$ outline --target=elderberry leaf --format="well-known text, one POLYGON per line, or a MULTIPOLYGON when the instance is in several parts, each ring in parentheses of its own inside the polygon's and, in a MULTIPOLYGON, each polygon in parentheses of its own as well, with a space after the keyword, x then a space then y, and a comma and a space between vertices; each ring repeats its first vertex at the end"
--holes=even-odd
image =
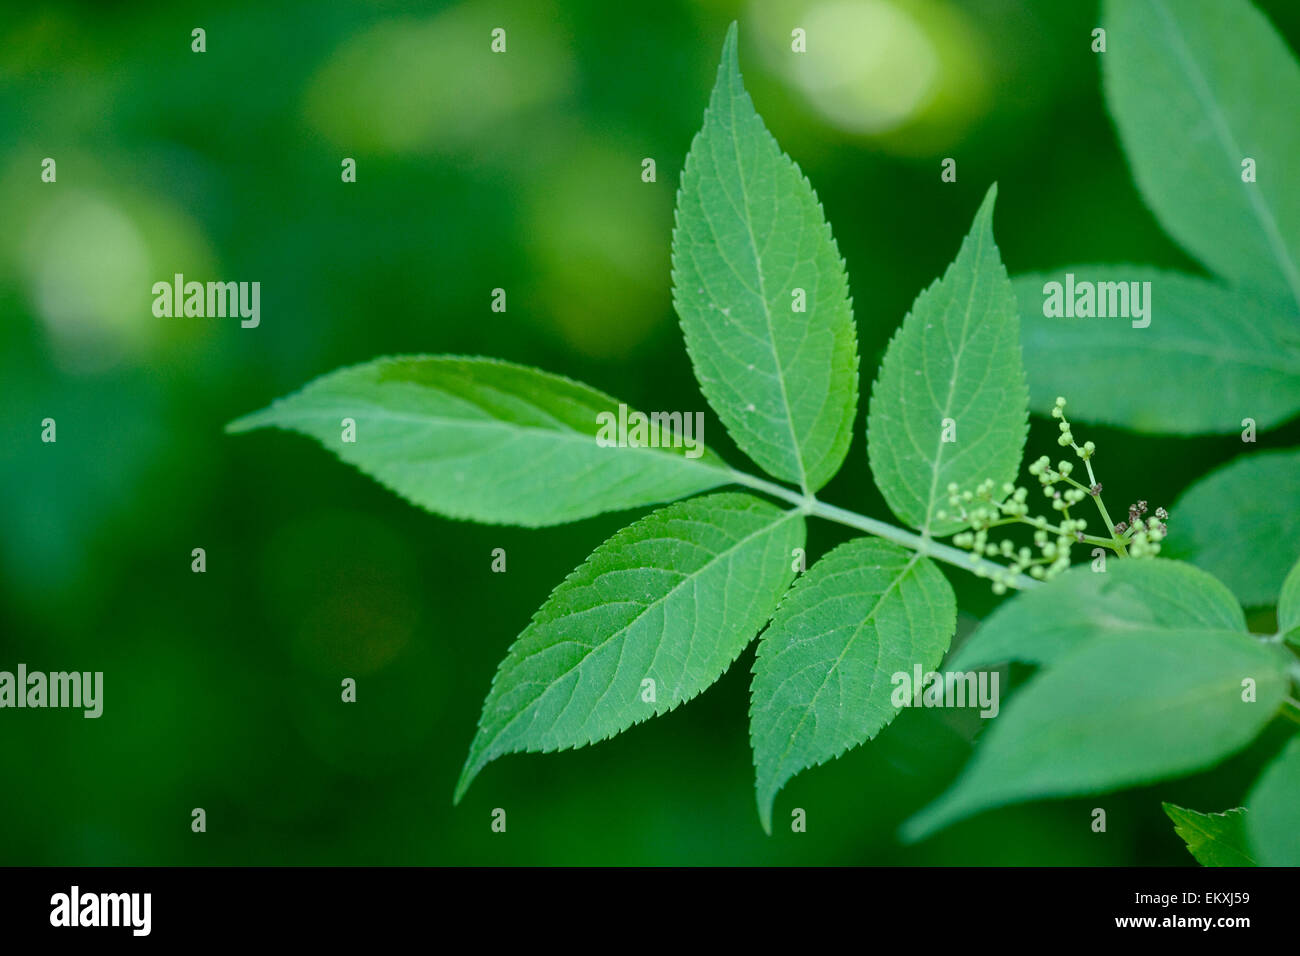
POLYGON ((1284 661, 1275 646, 1266 646, 1250 635, 1230 630, 1128 630, 1096 636, 1037 674, 1002 709, 952 788, 902 825, 903 838, 914 841, 980 811, 1035 799, 1104 792, 1178 776, 1210 767, 1246 746, 1270 722, 1289 686, 1284 661), (1255 695, 1248 700, 1243 681, 1253 680, 1255 695))
POLYGON ((954 482, 965 491, 990 478, 997 487, 1017 477, 1028 427, 1027 393, 1019 336, 1017 302, 993 236, 992 219, 997 186, 990 188, 956 257, 943 276, 921 293, 889 344, 872 392, 867 427, 869 461, 876 483, 889 506, 900 519, 935 536, 949 535, 967 526, 956 517, 937 518, 938 511, 949 511, 947 485, 954 482))
POLYGON ((608 539, 555 589, 509 650, 494 679, 454 797, 457 802, 482 768, 494 758, 511 752, 546 752, 584 746, 613 736, 632 725, 668 711, 695 696, 718 679, 765 624, 793 578, 792 551, 804 545, 804 521, 798 510, 786 511, 746 494, 718 494, 676 503, 646 516, 608 539))
POLYGON ((701 455, 691 458, 684 441, 671 448, 677 433, 655 427, 648 430, 649 447, 606 447, 597 442, 602 412, 618 417, 621 403, 611 397, 560 376, 492 359, 440 356, 384 358, 329 373, 268 407, 228 424, 228 433, 272 426, 311 435, 339 457, 418 506, 452 518, 535 527, 571 521, 601 513, 668 501, 729 483, 727 465, 700 445, 701 455), (344 440, 343 419, 354 421, 353 441, 344 440))
POLYGON ((1298 560, 1284 580, 1277 604, 1278 633, 1284 635, 1288 642, 1300 645, 1300 560, 1298 560))
POLYGON ((1300 175, 1295 159, 1300 153, 1300 126, 1294 118, 1300 98, 1300 65, 1269 20, 1247 0, 1106 0, 1103 19, 1109 47, 1101 58, 1106 98, 1136 182, 1147 203, 1169 235, 1209 269, 1230 281, 1284 291, 1300 308, 1300 175))
POLYGON ((1101 634, 1153 629, 1176 630, 1192 627, 1247 631, 1243 610, 1228 588, 1208 573, 1184 563, 1161 558, 1132 560, 1110 557, 1103 572, 1094 572, 1092 564, 1081 564, 1040 588, 1015 594, 984 620, 948 663, 952 670, 964 671, 1015 661, 1048 666, 1083 643, 1101 634))
POLYGON ((838 471, 850 445, 856 409, 858 364, 855 331, 844 264, 812 186, 767 130, 742 84, 737 55, 737 31, 734 22, 727 34, 717 78, 702 127, 691 145, 678 194, 672 252, 673 296, 695 372, 703 392, 739 447, 769 473, 814 492, 838 471))
POLYGON ((751 736, 756 768, 756 793, 762 826, 770 833, 774 796, 787 781, 802 770, 827 761, 876 736, 900 710, 891 700, 895 687, 891 676, 901 671, 911 676, 915 665, 929 673, 941 660, 957 624, 955 597, 947 579, 929 559, 882 540, 859 537, 836 548, 814 564, 787 593, 759 643, 751 692, 751 736))
POLYGON ((1300 735, 1292 737, 1276 758, 1266 766, 1246 798, 1247 813, 1246 830, 1249 843, 1260 864, 1266 866, 1300 866, 1300 754, 1300 735))
POLYGON ((1223 581, 1246 607, 1270 606, 1276 601, 1285 576, 1300 555, 1300 470, 1300 449, 1245 454, 1209 473, 1185 490, 1170 508, 1170 534, 1163 552, 1172 557, 1184 558, 1223 581))
POLYGON ((1058 394, 1070 398, 1071 418, 1145 433, 1184 434, 1223 434, 1241 431, 1246 415, 1262 430, 1278 425, 1300 413, 1300 314, 1289 297, 1225 286, 1221 282, 1144 266, 1088 264, 1013 279, 1019 304, 1031 410, 1047 416, 1058 394), (1087 315, 1048 316, 1048 283, 1065 284, 1068 275, 1074 288, 1098 293, 1087 315), (1140 319, 1130 314, 1099 314, 1103 302, 1108 313, 1132 313, 1132 283, 1136 283, 1149 314, 1140 319))
POLYGON ((1236 808, 1220 813, 1203 814, 1165 802, 1161 806, 1174 825, 1175 831, 1184 841, 1190 854, 1204 866, 1254 867, 1258 865, 1247 843, 1246 828, 1247 809, 1236 808))

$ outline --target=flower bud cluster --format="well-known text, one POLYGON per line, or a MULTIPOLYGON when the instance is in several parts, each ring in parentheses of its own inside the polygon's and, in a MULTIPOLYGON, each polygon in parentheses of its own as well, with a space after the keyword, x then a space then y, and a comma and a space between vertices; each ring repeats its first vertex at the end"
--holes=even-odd
POLYGON ((969 524, 971 529, 953 536, 953 545, 971 551, 975 558, 974 570, 977 575, 991 577, 994 593, 1003 594, 1018 575, 1025 573, 1038 580, 1051 580, 1070 566, 1070 546, 1081 538, 1087 521, 1067 518, 1054 525, 1045 517, 1028 517, 1028 489, 1007 483, 1001 486, 1001 494, 994 496, 995 482, 986 479, 973 491, 961 491, 954 482, 947 487, 949 511, 938 511, 937 518, 955 517, 969 524), (991 538, 990 530, 1013 523, 1027 524, 1034 528, 1034 548, 1016 545, 1010 538, 991 538), (1002 558, 1010 563, 984 562, 983 558, 1002 558))
POLYGON ((1075 463, 1064 458, 1054 465, 1046 454, 1030 464, 1027 472, 1038 480, 1041 492, 1059 515, 1055 524, 1046 517, 1029 515, 1028 488, 1004 483, 995 495, 995 481, 986 480, 972 490, 962 490, 955 482, 947 485, 948 509, 936 512, 938 519, 956 518, 971 528, 954 536, 951 543, 972 553, 975 574, 992 578, 994 593, 1004 593, 1022 573, 1039 580, 1050 580, 1069 568, 1071 546, 1086 541, 1109 546, 1134 558, 1151 557, 1159 553, 1161 541, 1166 537, 1168 513, 1161 507, 1147 518, 1148 503, 1140 500, 1128 508, 1128 522, 1121 522, 1104 538, 1085 538, 1086 520, 1070 516, 1070 509, 1089 497, 1096 499, 1099 511, 1107 516, 1100 500, 1102 485, 1094 478, 1090 461, 1097 451, 1092 441, 1076 444, 1071 426, 1065 415, 1066 399, 1058 397, 1050 414, 1060 420, 1058 445, 1070 447, 1087 472, 1086 483, 1073 477, 1075 463), (989 532, 1011 523, 1033 527, 1033 547, 1015 545, 1009 538, 994 539, 989 532), (986 562, 987 558, 1002 559, 1010 563, 986 562))

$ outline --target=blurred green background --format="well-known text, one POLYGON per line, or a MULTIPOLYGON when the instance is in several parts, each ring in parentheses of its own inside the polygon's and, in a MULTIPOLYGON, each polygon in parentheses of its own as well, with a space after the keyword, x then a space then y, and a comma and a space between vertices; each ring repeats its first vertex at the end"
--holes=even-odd
MULTIPOLYGON (((741 66, 760 113, 818 190, 850 271, 866 390, 887 340, 914 298, 949 263, 989 182, 1000 182, 996 234, 1011 273, 1093 260, 1195 267, 1162 233, 1134 191, 1100 97, 1093 3, 997 0, 857 0, 661 2, 234 3, 51 3, 7 9, 0 48, 0 366, 0 579, 0 669, 104 671, 105 715, 93 721, 72 710, 0 710, 0 864, 580 863, 1191 864, 1158 800, 1214 811, 1234 805, 1277 740, 1268 736, 1217 772, 1123 794, 1034 804, 985 814, 912 848, 895 842, 895 826, 946 786, 968 755, 980 721, 970 712, 905 711, 877 741, 795 779, 778 798, 773 838, 758 827, 747 733, 748 651, 717 686, 683 708, 590 749, 502 758, 483 773, 458 809, 449 800, 497 662, 551 588, 630 514, 538 531, 473 526, 420 513, 302 437, 273 432, 227 438, 221 426, 326 371, 384 354, 428 352, 495 355, 572 376, 643 409, 704 409, 670 304, 669 246, 676 181, 709 94, 726 24, 740 20, 741 66), (190 278, 261 281, 261 327, 241 330, 236 319, 154 318, 150 286, 179 272, 190 278), (790 29, 808 29, 809 54, 790 53, 790 29), (807 834, 782 825, 795 806, 808 811, 807 834), (340 703, 341 678, 358 679, 358 703, 340 703), (940 183, 941 158, 957 158, 958 183, 940 183), (507 29, 507 54, 488 51, 492 28, 507 29), (1094 806, 1108 809, 1108 833, 1090 832, 1094 806), (57 444, 39 441, 43 418, 57 419, 57 444), (40 182, 42 158, 57 160, 57 184, 40 182), (342 158, 357 159, 357 183, 341 183, 342 158), (207 810, 207 833, 190 832, 193 807, 207 810), (206 29, 207 53, 190 52, 192 28, 206 29), (190 572, 194 547, 207 549, 207 573, 190 572), (495 287, 507 289, 508 312, 489 311, 495 287), (508 551, 508 573, 490 573, 496 547, 508 551), (508 811, 507 833, 490 832, 495 807, 508 811), (641 181, 642 158, 656 159, 657 182, 641 181)), ((1116 500, 1161 503, 1242 448, 1237 438, 1162 440, 1087 428, 1109 459, 1116 500)), ((881 516, 859 430, 847 465, 822 497, 881 516)), ((953 572, 966 631, 995 604, 986 583, 953 572)), ((1300 7, 1286 0, 1260 3, 1294 48, 1300 40, 1300 7)), ((843 540, 843 528, 812 525, 812 556, 843 540)), ((1261 436, 1259 448, 1300 445, 1296 425, 1261 436)), ((710 413, 709 441, 735 463, 743 461, 710 413)), ((1036 419, 1028 451, 1051 450, 1055 429, 1036 419)))

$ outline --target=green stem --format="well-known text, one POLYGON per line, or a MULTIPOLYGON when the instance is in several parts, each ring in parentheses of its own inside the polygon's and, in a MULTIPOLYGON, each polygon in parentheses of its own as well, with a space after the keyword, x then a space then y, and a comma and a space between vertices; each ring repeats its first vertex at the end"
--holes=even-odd
MULTIPOLYGON (((923 536, 884 522, 819 501, 812 495, 806 496, 777 484, 740 471, 732 470, 728 474, 737 483, 797 505, 806 513, 872 534, 940 561, 977 573, 977 569, 987 570, 989 565, 1000 566, 962 550, 936 542, 927 536, 923 536)), ((1013 587, 1027 589, 1038 586, 1041 582, 1020 573, 1010 582, 1013 587)))
MULTIPOLYGON (((1127 550, 1125 546, 1115 535, 1115 526, 1108 513, 1100 494, 1090 495, 1095 502, 1101 517, 1105 524, 1107 530, 1115 543, 1114 548, 1121 557, 1127 557, 1127 550)), ((1094 487, 1098 484, 1091 465, 1091 458, 1083 459, 1089 478, 1089 488, 1094 487)), ((1072 446, 1078 451, 1078 446, 1072 446)))
MULTIPOLYGON (((1051 471, 1053 475, 1078 489, 1088 492, 1090 497, 1093 497, 1110 536, 1109 538, 1087 535, 1083 538, 1084 542, 1106 547, 1121 556, 1128 556, 1123 537, 1115 535, 1114 526, 1099 495, 1093 496, 1090 489, 1097 484, 1089 459, 1083 459, 1091 485, 1085 485, 1072 478, 1057 471, 1051 471)), ((1079 446, 1072 444, 1072 448, 1079 452, 1079 446)), ((1034 524, 1027 519, 1022 519, 1028 524, 1034 524)), ((1049 526, 1048 530, 1056 530, 1049 526)), ((1068 508, 1066 512, 1068 518, 1068 508)))
MULTIPOLYGON (((1017 524, 1026 526, 1036 530, 1041 530, 1053 533, 1059 537, 1068 537, 1075 538, 1073 534, 1065 535, 1058 525, 1048 524, 1041 526, 1033 519, 1022 516, 1000 518, 985 526, 985 530, 1017 524)), ((1116 553, 1122 545, 1113 538, 1104 538, 1084 534, 1081 542, 1107 547, 1116 553)))

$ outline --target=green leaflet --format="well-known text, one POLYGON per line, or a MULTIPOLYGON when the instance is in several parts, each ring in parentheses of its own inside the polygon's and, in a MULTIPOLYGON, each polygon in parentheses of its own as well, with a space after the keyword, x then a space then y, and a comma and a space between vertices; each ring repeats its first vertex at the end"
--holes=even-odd
POLYGON ((1049 274, 1022 275, 1013 280, 1022 319, 1022 338, 1032 411, 1049 414, 1057 394, 1070 397, 1072 417, 1140 432, 1175 434, 1223 434, 1241 431, 1243 418, 1252 418, 1260 430, 1276 426, 1300 412, 1300 319, 1291 298, 1231 288, 1210 280, 1144 266, 1087 264, 1064 268, 1049 274), (1149 326, 1136 327, 1125 317, 1089 317, 1045 317, 1045 284, 1054 281, 1064 286, 1069 273, 1077 289, 1103 289, 1106 306, 1128 304, 1129 283, 1149 283, 1149 326))
POLYGON ((1300 866, 1300 736, 1294 736, 1275 759, 1265 768, 1246 799, 1248 814, 1246 825, 1247 836, 1255 857, 1264 866, 1300 866))
POLYGON ((1195 628, 1247 631, 1244 613, 1229 589, 1209 574, 1191 566, 1161 558, 1133 560, 1111 557, 1104 572, 1093 572, 1091 563, 1077 566, 1043 587, 1018 594, 998 606, 950 660, 948 668, 961 671, 977 669, 1013 660, 1049 666, 1085 641, 1104 633, 1195 628))
POLYGON ((1300 511, 1295 507, 1300 498, 1300 449, 1245 454, 1206 475, 1182 493, 1170 510, 1172 522, 1166 552, 1172 557, 1185 558, 1223 581, 1246 607, 1273 605, 1288 570, 1300 555, 1300 511))
POLYGON ((510 752, 558 750, 597 742, 690 699, 717 680, 767 621, 793 577, 792 550, 804 545, 804 521, 797 511, 784 511, 744 494, 720 494, 673 504, 646 516, 610 538, 556 588, 508 652, 495 677, 454 798, 458 801, 480 770, 494 758, 510 752), (646 679, 653 680, 654 701, 646 700, 646 679))
POLYGON ((1300 628, 1300 561, 1297 561, 1285 579, 1283 583, 1277 605, 1277 614, 1279 629, 1278 633, 1285 635, 1300 628))
POLYGON ((1002 805, 1047 797, 1102 792, 1185 774, 1211 766, 1247 745, 1272 718, 1287 689, 1283 657, 1247 634, 1232 631, 1184 629, 1108 633, 1089 640, 1031 680, 1002 710, 952 789, 903 824, 902 836, 913 841, 974 813, 1002 805), (1255 680, 1257 700, 1243 702, 1243 679, 1255 680))
POLYGON ((936 519, 935 512, 946 508, 948 483, 955 482, 965 491, 990 478, 999 486, 1016 478, 1028 429, 1027 393, 1021 357, 1016 299, 993 237, 992 218, 997 186, 990 188, 956 257, 942 277, 921 293, 889 344, 871 395, 868 423, 868 454, 875 480, 888 505, 902 520, 935 536, 951 534, 966 526, 956 519, 936 519), (955 424, 955 441, 944 442, 944 425, 950 418, 955 424))
POLYGON ((1104 18, 1109 48, 1102 58, 1106 97, 1139 189, 1167 232, 1214 273, 1236 282, 1286 291, 1300 307, 1300 179, 1294 159, 1300 152, 1300 125, 1293 121, 1300 98, 1300 66, 1265 16, 1246 0, 1106 0, 1104 18), (1243 159, 1255 160, 1257 182, 1243 182, 1243 159))
POLYGON ((827 482, 841 466, 851 440, 857 401, 856 339, 844 265, 812 187, 767 130, 742 85, 737 59, 735 23, 727 33, 713 94, 687 158, 678 197, 672 254, 674 299, 700 387, 740 448, 771 474, 814 492, 827 482), (801 292, 806 311, 794 311, 801 292))
MULTIPOLYGON (((227 431, 240 432, 271 425, 313 436, 344 460, 420 507, 449 517, 528 526, 552 525, 601 513, 667 501, 729 483, 726 464, 710 451, 689 459, 686 448, 603 447, 597 443, 599 413, 619 414, 619 401, 582 385, 538 370, 490 359, 437 356, 383 358, 328 374, 267 408, 228 424, 227 431), (341 441, 342 419, 355 420, 355 443, 341 441)), ((654 428, 651 438, 667 439, 654 428)))
POLYGON ((757 772, 756 789, 762 826, 770 833, 773 798, 786 781, 805 768, 820 764, 875 736, 899 711, 891 701, 894 672, 912 673, 916 664, 926 673, 939 664, 956 626, 956 600, 946 578, 929 559, 887 542, 862 537, 841 545, 818 561, 788 592, 760 641, 752 682, 751 735, 757 772))
POLYGON ((1162 806, 1166 814, 1174 824, 1175 831, 1183 840, 1192 856, 1205 867, 1249 867, 1258 865, 1251 853, 1245 833, 1247 812, 1244 808, 1235 808, 1222 813, 1203 814, 1165 802, 1162 806))

